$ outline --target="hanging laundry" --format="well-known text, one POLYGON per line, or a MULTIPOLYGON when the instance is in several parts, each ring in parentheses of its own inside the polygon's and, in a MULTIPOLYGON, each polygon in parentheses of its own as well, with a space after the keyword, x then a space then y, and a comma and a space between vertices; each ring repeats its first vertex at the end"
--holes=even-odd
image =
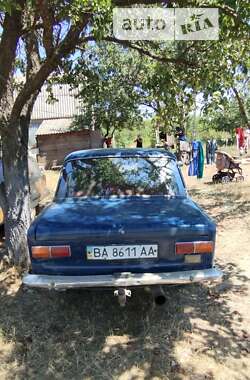
POLYGON ((197 176, 198 172, 198 156, 199 146, 197 141, 193 141, 192 144, 192 159, 189 166, 188 175, 191 176, 197 176))
POLYGON ((204 163, 204 154, 202 144, 200 141, 193 141, 192 144, 192 159, 189 166, 188 173, 189 176, 197 176, 197 178, 201 178, 203 177, 204 163))
POLYGON ((244 129, 239 127, 237 128, 236 129, 236 136, 237 144, 237 148, 240 149, 244 147, 244 129))
POLYGON ((203 177, 204 165, 204 155, 202 143, 199 140, 198 143, 198 169, 197 178, 201 178, 203 177))

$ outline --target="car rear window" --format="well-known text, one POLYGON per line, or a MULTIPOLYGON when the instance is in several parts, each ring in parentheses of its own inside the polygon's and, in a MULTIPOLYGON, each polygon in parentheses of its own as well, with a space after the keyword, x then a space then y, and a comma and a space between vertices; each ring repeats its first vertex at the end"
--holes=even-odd
POLYGON ((81 197, 106 197, 129 196, 152 195, 162 195, 173 196, 180 195, 181 189, 181 179, 175 162, 167 157, 111 157, 74 160, 67 163, 64 169, 58 189, 57 193, 57 197, 66 197, 70 198, 81 197))

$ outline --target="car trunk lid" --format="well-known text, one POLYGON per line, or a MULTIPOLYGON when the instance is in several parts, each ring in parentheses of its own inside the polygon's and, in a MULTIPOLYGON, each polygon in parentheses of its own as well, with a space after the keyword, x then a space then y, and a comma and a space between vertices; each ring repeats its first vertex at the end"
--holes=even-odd
POLYGON ((185 233, 191 227, 202 233, 205 226, 209 225, 211 221, 191 199, 182 197, 171 198, 154 196, 155 197, 129 197, 110 199, 88 199, 84 200, 72 199, 61 202, 54 203, 44 210, 38 219, 36 225, 36 240, 40 241, 49 240, 58 241, 64 239, 69 240, 96 239, 100 238, 106 240, 118 235, 121 240, 129 234, 137 236, 152 231, 156 234, 164 232, 165 236, 171 236, 177 232, 180 234, 185 233))
POLYGON ((41 261, 35 260, 32 265, 34 273, 81 274, 95 274, 121 272, 141 272, 148 271, 152 272, 164 270, 178 270, 183 267, 184 257, 175 254, 175 241, 210 240, 214 239, 215 227, 212 221, 188 198, 180 197, 170 198, 158 197, 132 197, 109 199, 68 200, 64 202, 54 203, 42 212, 35 225, 34 232, 34 242, 30 240, 30 245, 67 245, 71 247, 72 256, 66 259, 41 261), (93 246, 111 246, 115 245, 132 246, 137 245, 158 245, 158 256, 150 258, 111 260, 88 260, 87 248, 93 246))

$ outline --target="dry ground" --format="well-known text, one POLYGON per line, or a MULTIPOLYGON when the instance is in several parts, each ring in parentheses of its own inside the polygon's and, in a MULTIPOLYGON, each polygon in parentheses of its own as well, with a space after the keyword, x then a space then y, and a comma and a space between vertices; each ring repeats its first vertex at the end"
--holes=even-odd
MULTIPOLYGON (((222 284, 204 285, 196 285, 166 288, 167 302, 163 307, 154 307, 150 296, 143 290, 136 291, 125 309, 120 309, 110 291, 74 291, 63 293, 40 291, 24 291, 12 270, 0 269, 0 380, 22 379, 91 380, 99 379, 140 380, 172 379, 179 380, 232 380, 243 380, 250 379, 250 344, 249 335, 250 315, 249 292, 250 262, 250 165, 244 167, 247 178, 243 184, 215 185, 209 184, 214 168, 206 168, 204 180, 199 181, 195 178, 186 178, 192 196, 218 223, 217 246, 217 265, 224 271, 224 280, 222 284)), ((56 173, 48 173, 48 185, 53 188, 56 181, 56 173)))

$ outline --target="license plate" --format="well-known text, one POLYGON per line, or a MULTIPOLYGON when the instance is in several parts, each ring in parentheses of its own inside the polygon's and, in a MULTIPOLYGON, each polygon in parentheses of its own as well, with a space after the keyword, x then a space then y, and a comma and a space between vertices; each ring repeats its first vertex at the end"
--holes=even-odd
POLYGON ((101 246, 87 246, 87 260, 117 260, 140 259, 150 259, 158 257, 158 245, 154 244, 150 245, 123 245, 101 246))

